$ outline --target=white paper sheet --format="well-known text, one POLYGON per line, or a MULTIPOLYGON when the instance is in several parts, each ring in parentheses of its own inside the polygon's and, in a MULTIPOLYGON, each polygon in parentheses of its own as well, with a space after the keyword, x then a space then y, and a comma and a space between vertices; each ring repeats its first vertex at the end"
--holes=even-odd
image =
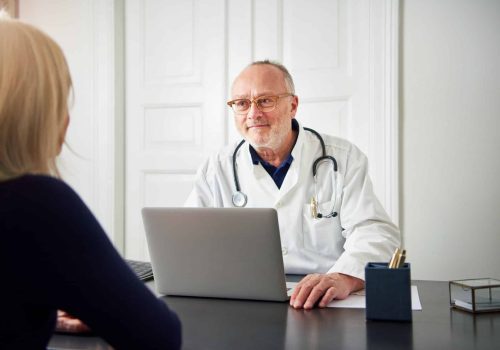
MULTIPOLYGON (((365 289, 360 291, 352 294, 347 298, 343 300, 335 300, 328 304, 328 307, 337 308, 366 308, 365 297, 365 289)), ((419 296, 417 286, 412 285, 411 288, 412 310, 422 310, 422 307, 419 296)))

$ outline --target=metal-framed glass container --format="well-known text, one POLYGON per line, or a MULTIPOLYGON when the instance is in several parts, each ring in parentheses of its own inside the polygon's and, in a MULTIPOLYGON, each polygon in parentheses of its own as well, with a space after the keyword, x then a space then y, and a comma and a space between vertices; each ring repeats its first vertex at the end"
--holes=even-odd
POLYGON ((480 278, 476 279, 468 279, 451 281, 449 282, 450 306, 459 309, 475 313, 492 312, 496 312, 500 311, 500 280, 489 278, 480 278))

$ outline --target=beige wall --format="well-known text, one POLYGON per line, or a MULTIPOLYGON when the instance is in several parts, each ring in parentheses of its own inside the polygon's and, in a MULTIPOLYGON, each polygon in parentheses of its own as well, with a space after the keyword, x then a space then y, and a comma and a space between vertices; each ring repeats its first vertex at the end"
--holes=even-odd
POLYGON ((403 0, 401 4, 400 60, 401 200, 401 226, 409 260, 412 264, 412 277, 416 279, 444 280, 487 276, 500 278, 500 42, 500 0, 403 0))

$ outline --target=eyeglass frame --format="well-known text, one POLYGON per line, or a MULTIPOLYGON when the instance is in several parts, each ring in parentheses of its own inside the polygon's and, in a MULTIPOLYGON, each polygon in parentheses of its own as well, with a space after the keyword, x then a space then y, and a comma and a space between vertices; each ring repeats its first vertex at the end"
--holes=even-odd
POLYGON ((273 111, 276 107, 278 103, 279 99, 286 97, 293 97, 296 95, 292 93, 283 93, 285 94, 273 95, 264 95, 257 97, 253 99, 243 98, 235 99, 227 102, 227 104, 236 114, 241 115, 247 114, 250 111, 252 104, 256 103, 255 104, 258 110, 265 113, 273 111), (258 99, 262 99, 263 98, 276 98, 275 105, 269 110, 263 111, 257 102, 258 99), (245 111, 239 112, 234 109, 233 105, 238 101, 243 101, 250 101, 249 107, 245 111))

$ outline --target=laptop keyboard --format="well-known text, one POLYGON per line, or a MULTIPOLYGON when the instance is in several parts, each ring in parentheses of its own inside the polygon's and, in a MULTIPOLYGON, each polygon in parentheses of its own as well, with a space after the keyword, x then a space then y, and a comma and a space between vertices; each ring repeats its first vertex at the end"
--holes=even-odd
POLYGON ((146 262, 133 260, 125 259, 126 262, 129 266, 134 272, 139 279, 143 281, 147 281, 153 279, 153 274, 151 264, 150 262, 146 262))

